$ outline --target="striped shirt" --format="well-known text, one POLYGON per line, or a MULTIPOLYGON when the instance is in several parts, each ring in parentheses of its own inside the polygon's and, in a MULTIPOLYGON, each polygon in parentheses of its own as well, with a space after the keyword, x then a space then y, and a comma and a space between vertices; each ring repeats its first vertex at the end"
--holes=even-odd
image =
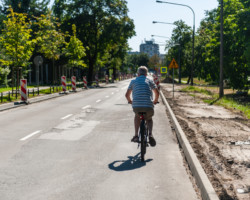
POLYGON ((133 100, 132 106, 133 108, 140 107, 149 107, 154 108, 152 92, 152 89, 156 88, 156 86, 154 82, 150 79, 143 75, 140 76, 130 82, 130 84, 128 88, 128 90, 132 90, 132 94, 133 100))

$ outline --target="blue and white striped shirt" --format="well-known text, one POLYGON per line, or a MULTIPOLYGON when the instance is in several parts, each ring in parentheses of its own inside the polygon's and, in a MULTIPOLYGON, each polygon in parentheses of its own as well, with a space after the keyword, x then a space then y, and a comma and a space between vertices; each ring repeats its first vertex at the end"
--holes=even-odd
POLYGON ((154 82, 150 79, 143 75, 140 76, 130 82, 130 84, 128 88, 130 90, 132 90, 132 94, 133 100, 132 106, 133 108, 140 107, 149 107, 154 108, 153 102, 152 89, 156 88, 156 86, 154 82))

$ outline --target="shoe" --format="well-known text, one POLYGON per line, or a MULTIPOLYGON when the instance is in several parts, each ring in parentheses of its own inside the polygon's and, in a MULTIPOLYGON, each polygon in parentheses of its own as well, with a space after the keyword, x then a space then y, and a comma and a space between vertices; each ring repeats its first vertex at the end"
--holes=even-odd
POLYGON ((131 142, 133 142, 138 143, 139 141, 139 137, 138 136, 134 136, 131 140, 131 142))
POLYGON ((153 136, 150 136, 149 139, 149 143, 152 147, 156 146, 156 142, 153 136))

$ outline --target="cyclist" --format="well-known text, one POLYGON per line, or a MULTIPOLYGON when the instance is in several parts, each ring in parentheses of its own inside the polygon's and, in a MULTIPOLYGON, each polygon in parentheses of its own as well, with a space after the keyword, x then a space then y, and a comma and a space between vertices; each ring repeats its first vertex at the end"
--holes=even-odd
POLYGON ((156 85, 155 84, 152 79, 147 78, 148 69, 144 66, 140 66, 137 71, 138 75, 138 77, 130 82, 129 86, 125 95, 127 99, 128 103, 132 103, 133 110, 135 114, 134 121, 135 134, 131 140, 131 142, 137 142, 139 141, 138 132, 140 124, 140 118, 138 113, 141 112, 146 112, 145 117, 146 120, 148 125, 149 135, 149 142, 151 146, 155 146, 156 142, 154 138, 152 133, 153 123, 152 117, 154 114, 154 104, 158 103, 159 93, 159 92, 156 85), (131 92, 133 97, 133 102, 131 99, 131 92), (152 90, 154 93, 154 101, 153 99, 152 90))

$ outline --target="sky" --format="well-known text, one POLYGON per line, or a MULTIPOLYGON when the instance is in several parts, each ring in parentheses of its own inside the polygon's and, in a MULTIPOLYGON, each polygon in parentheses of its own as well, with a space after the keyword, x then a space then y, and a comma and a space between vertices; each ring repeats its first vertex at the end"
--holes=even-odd
MULTIPOLYGON (((191 10, 187 7, 174 5, 163 3, 156 3, 156 0, 127 0, 128 4, 127 5, 129 10, 128 14, 130 18, 134 20, 136 36, 135 36, 128 40, 130 48, 134 51, 139 51, 139 45, 146 40, 150 40, 152 39, 151 35, 155 35, 167 37, 171 37, 172 31, 175 26, 171 25, 158 23, 154 24, 152 22, 154 21, 172 23, 178 20, 182 20, 189 26, 193 27, 193 14, 191 10)), ((195 16, 195 29, 197 30, 200 24, 200 22, 205 16, 205 10, 211 10, 218 7, 218 0, 165 0, 173 3, 184 4, 190 6, 194 10, 195 16)), ((156 43, 160 44, 160 53, 165 54, 164 45, 166 42, 167 38, 157 37, 153 37, 156 43)))

